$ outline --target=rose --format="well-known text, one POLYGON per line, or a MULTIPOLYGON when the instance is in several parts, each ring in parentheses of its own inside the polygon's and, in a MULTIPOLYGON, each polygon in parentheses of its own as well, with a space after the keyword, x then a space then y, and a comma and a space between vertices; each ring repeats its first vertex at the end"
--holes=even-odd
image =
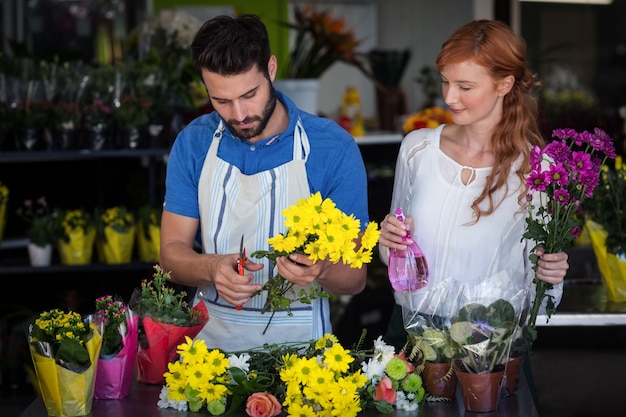
POLYGON ((282 410, 281 404, 278 401, 275 396, 267 392, 256 392, 249 396, 246 403, 246 411, 249 416, 254 417, 273 417, 279 415, 282 410))
POLYGON ((376 389, 376 394, 374 400, 377 401, 385 401, 390 404, 395 404, 397 396, 396 390, 394 389, 392 380, 388 377, 383 377, 380 382, 376 389))

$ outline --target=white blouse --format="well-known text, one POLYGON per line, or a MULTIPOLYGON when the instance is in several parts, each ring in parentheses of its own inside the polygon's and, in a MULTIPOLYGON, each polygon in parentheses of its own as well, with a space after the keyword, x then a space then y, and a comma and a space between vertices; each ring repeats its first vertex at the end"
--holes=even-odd
MULTIPOLYGON (((434 129, 420 129, 411 132, 403 139, 397 160, 390 213, 399 207, 414 218, 414 228, 412 235, 423 251, 429 266, 430 280, 423 292, 430 292, 435 288, 444 286, 457 298, 459 291, 466 298, 473 300, 482 299, 486 303, 502 297, 511 300, 520 300, 534 295, 534 287, 531 283, 534 275, 528 256, 534 244, 521 236, 525 233, 527 211, 519 206, 520 181, 512 168, 508 181, 508 190, 501 190, 494 194, 494 204, 501 203, 492 214, 481 217, 477 223, 473 223, 472 203, 483 190, 487 177, 492 171, 492 167, 476 168, 461 165, 440 150, 440 136, 444 124, 434 129), (462 182, 461 175, 464 170, 468 170, 470 179, 466 185, 462 182)), ((559 303, 563 289, 561 284, 554 287, 551 293, 559 303)), ((381 247, 380 254, 382 260, 387 264, 389 249, 381 247)), ((404 305, 401 294, 396 293, 396 300, 404 305)), ((516 308, 522 306, 515 302, 516 308)))

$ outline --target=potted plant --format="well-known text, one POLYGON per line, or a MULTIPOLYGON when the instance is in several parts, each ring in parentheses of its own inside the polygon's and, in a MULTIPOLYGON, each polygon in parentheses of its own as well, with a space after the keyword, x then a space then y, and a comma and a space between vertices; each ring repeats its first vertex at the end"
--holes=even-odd
POLYGON ((198 334, 208 319, 208 313, 204 301, 191 308, 188 304, 186 291, 180 291, 168 285, 171 275, 158 264, 154 266, 153 280, 142 280, 140 288, 133 291, 130 302, 130 307, 140 316, 140 326, 139 347, 137 355, 137 377, 140 382, 157 384, 164 382, 164 373, 168 370, 167 363, 173 361, 177 355, 177 346, 185 340, 185 336, 192 338, 198 334))
POLYGON ((52 108, 52 117, 53 137, 55 145, 57 149, 64 150, 76 148, 81 125, 82 115, 80 108, 77 103, 61 101, 53 103, 52 108))
POLYGON ((488 305, 474 302, 463 306, 452 319, 450 329, 450 337, 458 345, 460 358, 456 362, 456 371, 462 390, 464 403, 467 411, 482 412, 492 411, 496 409, 500 391, 500 387, 504 373, 503 361, 508 355, 518 317, 512 304, 504 299, 499 299, 488 305))
POLYGON ((120 298, 107 295, 96 298, 94 320, 102 337, 102 345, 99 356, 95 384, 94 399, 119 399, 127 397, 130 393, 132 384, 136 357, 138 338, 138 316, 120 298))
POLYGON ((101 348, 102 338, 91 319, 82 317, 79 313, 56 309, 44 312, 28 327, 28 343, 42 397, 49 415, 54 416, 83 416, 89 414, 92 407, 97 359, 101 348))
POLYGON ((88 212, 82 209, 73 209, 60 212, 59 217, 60 226, 58 244, 60 260, 63 265, 86 265, 90 263, 92 258, 96 235, 96 229, 92 215, 88 212))
POLYGON ((131 95, 125 95, 120 99, 119 106, 115 107, 112 114, 115 125, 117 129, 118 145, 121 148, 130 148, 132 149, 142 147, 142 143, 141 138, 149 122, 149 108, 151 104, 149 99, 142 98, 131 95))
POLYGON ((313 114, 317 114, 317 93, 319 86, 319 79, 335 62, 343 62, 356 68, 374 83, 378 84, 375 77, 366 67, 363 60, 355 50, 361 42, 356 39, 353 30, 346 27, 345 19, 333 17, 330 10, 317 10, 312 4, 307 4, 302 7, 295 3, 294 8, 294 22, 283 22, 282 24, 295 32, 295 38, 294 46, 289 55, 289 60, 286 66, 281 67, 280 78, 274 81, 274 86, 285 93, 303 110, 313 114))
POLYGON ((111 136, 111 126, 113 122, 111 106, 106 103, 102 98, 97 97, 81 107, 85 132, 85 140, 84 147, 91 150, 101 150, 110 146, 111 136))
POLYGON ((452 400, 456 395, 457 377, 453 365, 453 359, 455 352, 454 344, 446 327, 445 320, 439 317, 433 319, 420 316, 425 320, 415 321, 405 327, 410 337, 412 348, 410 357, 415 357, 419 363, 423 366, 422 377, 427 395, 427 400, 452 400))
POLYGON ((136 229, 136 219, 134 213, 122 205, 120 206, 115 206, 102 210, 98 208, 95 210, 96 238, 96 246, 100 260, 105 263, 110 264, 120 264, 129 263, 132 257, 134 248, 136 229))
POLYGON ((137 244, 139 255, 139 259, 144 262, 158 262, 160 258, 160 229, 162 209, 147 204, 137 209, 137 215, 138 219, 137 224, 137 244))
POLYGON ((53 246, 56 242, 58 235, 57 225, 58 211, 49 208, 46 198, 42 196, 36 200, 28 199, 24 201, 22 207, 18 208, 17 215, 23 219, 28 225, 26 233, 29 240, 28 247, 30 262, 32 266, 47 266, 50 264, 53 246))

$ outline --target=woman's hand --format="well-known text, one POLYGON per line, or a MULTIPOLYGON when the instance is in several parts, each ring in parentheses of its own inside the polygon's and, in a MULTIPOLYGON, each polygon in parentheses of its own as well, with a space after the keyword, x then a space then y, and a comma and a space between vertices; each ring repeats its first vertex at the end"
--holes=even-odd
POLYGON ((537 249, 536 253, 539 258, 537 264, 536 277, 551 284, 559 284, 563 282, 569 267, 568 258, 568 253, 561 251, 562 252, 548 254, 544 253, 544 249, 540 247, 537 249))
POLYGON ((391 214, 387 214, 380 225, 380 229, 381 233, 379 239, 379 244, 387 247, 391 249, 405 249, 408 245, 412 243, 412 239, 405 239, 408 231, 412 230, 413 226, 413 216, 406 216, 404 223, 391 214))

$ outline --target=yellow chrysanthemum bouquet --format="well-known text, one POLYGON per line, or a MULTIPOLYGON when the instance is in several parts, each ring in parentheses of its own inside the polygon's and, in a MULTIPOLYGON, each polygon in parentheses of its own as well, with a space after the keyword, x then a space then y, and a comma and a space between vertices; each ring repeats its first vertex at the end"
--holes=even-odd
MULTIPOLYGON (((380 233, 376 222, 370 222, 362 233, 360 220, 339 210, 330 198, 323 199, 319 191, 305 199, 299 199, 297 204, 283 210, 284 224, 287 228, 287 232, 279 234, 267 241, 273 247, 273 251, 258 250, 249 255, 254 258, 268 258, 275 266, 276 259, 294 253, 305 254, 313 261, 328 261, 332 263, 343 262, 353 268, 361 268, 363 264, 371 262, 373 249, 377 243, 380 233), (360 237, 360 246, 357 245, 360 237)), ((279 310, 284 310, 291 316, 291 303, 298 301, 306 303, 318 297, 328 297, 327 293, 314 285, 307 289, 303 288, 296 293, 293 282, 288 281, 278 273, 262 286, 263 287, 257 294, 267 290, 267 299, 261 313, 271 311, 272 315, 279 310)))

